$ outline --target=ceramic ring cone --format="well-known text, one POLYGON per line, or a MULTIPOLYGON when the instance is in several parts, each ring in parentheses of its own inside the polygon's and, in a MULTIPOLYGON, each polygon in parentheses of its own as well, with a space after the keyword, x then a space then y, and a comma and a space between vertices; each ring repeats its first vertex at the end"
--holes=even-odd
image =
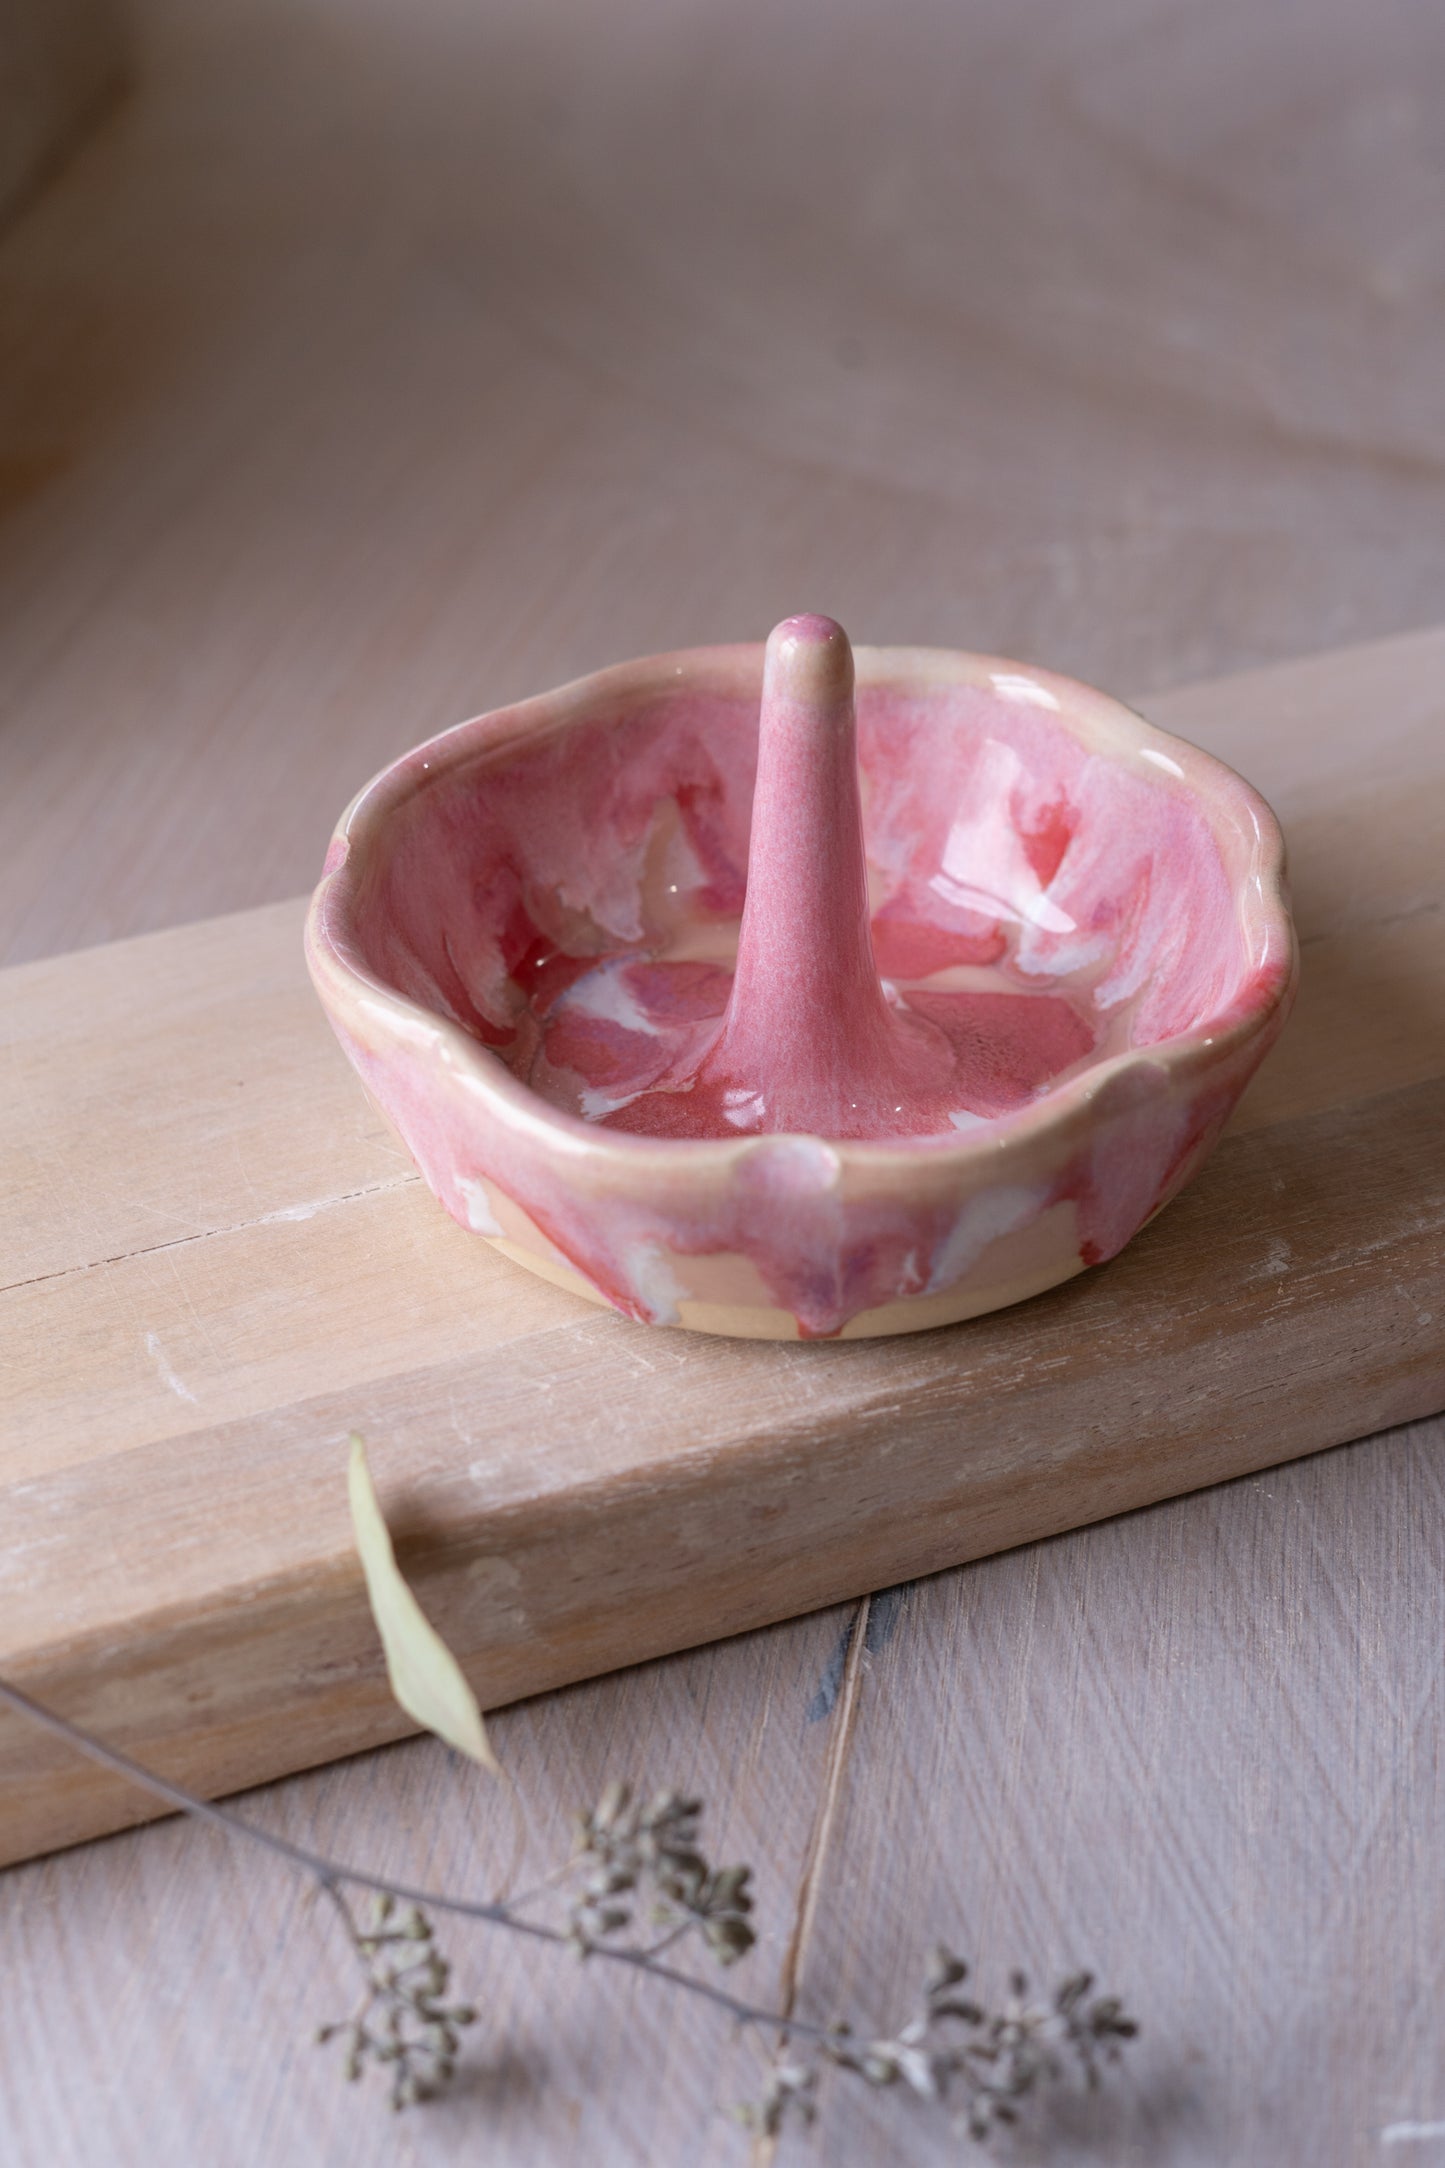
POLYGON ((660 1098, 651 1094, 613 1117, 613 1126, 693 1138, 762 1131, 811 1133, 827 1139, 882 1137, 947 1128, 952 1054, 943 1034, 886 999, 874 958, 858 773, 853 654, 843 627, 823 615, 801 615, 779 624, 766 646, 759 725, 759 756, 737 964, 720 1032, 692 1072, 671 1079, 660 1098))
POLYGON ((1083 685, 1011 662, 937 650, 858 650, 829 618, 799 617, 781 624, 766 645, 648 657, 463 725, 399 760, 362 792, 340 824, 308 922, 309 965, 342 1045, 451 1215, 535 1270, 645 1321, 775 1338, 922 1329, 1021 1299, 1111 1256, 1195 1173, 1286 1016, 1297 972, 1278 831, 1266 805, 1228 769, 1083 685))
POLYGON ((759 757, 737 965, 721 1034, 698 1079, 718 1086, 723 1107, 740 1128, 812 1132, 830 1138, 867 1133, 866 1082, 889 1039, 889 1019, 873 957, 857 767, 853 652, 841 627, 826 617, 800 615, 777 626, 766 645, 759 731, 759 757))

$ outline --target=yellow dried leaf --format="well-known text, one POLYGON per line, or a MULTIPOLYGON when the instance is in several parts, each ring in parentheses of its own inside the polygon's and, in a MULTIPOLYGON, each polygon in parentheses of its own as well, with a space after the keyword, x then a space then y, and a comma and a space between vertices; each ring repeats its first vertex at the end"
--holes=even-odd
POLYGON ((397 1566, 393 1545, 373 1483, 362 1438, 350 1434, 349 1493, 352 1520, 372 1613, 383 1644, 391 1690, 400 1704, 418 1723, 470 1758, 497 1772, 498 1766, 490 1748, 479 1706, 455 1657, 425 1615, 397 1566))

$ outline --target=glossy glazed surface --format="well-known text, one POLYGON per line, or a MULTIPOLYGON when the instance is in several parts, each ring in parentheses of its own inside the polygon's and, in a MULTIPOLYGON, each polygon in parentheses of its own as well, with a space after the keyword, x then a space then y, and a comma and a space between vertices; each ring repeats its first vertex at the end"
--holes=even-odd
POLYGON ((635 1134, 692 1139, 789 1132, 863 1141, 946 1135, 1025 1104, 1059 1074, 1089 1058, 1098 1037, 1081 1004, 999 982, 978 985, 977 937, 952 942, 920 924, 879 929, 906 972, 889 980, 877 962, 859 781, 852 653, 842 628, 828 618, 803 616, 776 628, 765 654, 744 905, 732 969, 657 954, 639 962, 625 952, 586 973, 563 996, 530 1081, 544 1089, 561 1084, 558 1102, 635 1134), (922 980, 907 974, 918 962, 934 965, 922 980))
POLYGON ((650 1321, 769 1333, 907 1329, 1015 1299, 1113 1254, 1196 1168, 1282 1020, 1295 966, 1273 818, 1238 777, 1083 687, 1014 665, 934 652, 860 652, 855 770, 827 620, 793 620, 770 643, 775 681, 758 777, 763 650, 711 650, 631 664, 445 734, 378 777, 343 821, 312 914, 308 947, 316 980, 351 1057, 453 1214, 543 1269, 650 1321), (867 870, 846 844, 860 791, 867 870))

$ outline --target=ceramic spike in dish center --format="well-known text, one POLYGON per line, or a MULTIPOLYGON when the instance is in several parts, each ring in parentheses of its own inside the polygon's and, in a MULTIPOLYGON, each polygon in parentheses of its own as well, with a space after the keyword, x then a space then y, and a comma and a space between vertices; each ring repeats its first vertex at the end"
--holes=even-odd
POLYGON ((766 645, 684 651, 625 664, 449 730, 384 770, 342 817, 308 921, 308 960, 321 997, 350 1059, 452 1216, 534 1271, 649 1323, 765 1337, 879 1334, 936 1326, 1031 1296, 1116 1253, 1197 1170, 1285 1018, 1297 969, 1277 824, 1260 798, 1230 770, 1093 690, 1046 672, 959 652, 851 648, 832 619, 803 615, 780 624, 766 645))

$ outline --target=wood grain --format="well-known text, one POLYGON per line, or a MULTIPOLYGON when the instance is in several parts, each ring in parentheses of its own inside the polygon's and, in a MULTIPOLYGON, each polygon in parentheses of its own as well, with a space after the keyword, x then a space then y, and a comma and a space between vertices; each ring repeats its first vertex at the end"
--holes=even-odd
MULTIPOLYGON (((821 36, 807 0, 464 4, 459 0, 137 0, 134 98, 0 246, 0 930, 15 960, 268 901, 308 884, 336 810, 360 777, 428 728, 625 653, 759 631, 801 605, 836 610, 858 637, 998 647, 1139 691, 1438 620, 1442 587, 1442 12, 1429 0, 1233 0, 844 3, 821 36)), ((1445 2118, 1436 1957, 1445 1929, 1438 1831, 1442 1427, 1435 1422, 921 1583, 856 1640, 854 1720, 835 1754, 840 1617, 806 1621, 552 1695, 496 1719, 503 1751, 546 1831, 606 1773, 695 1776, 767 1876, 770 1932, 821 1936, 801 1990, 889 2018, 906 1996, 920 1934, 953 1929, 986 1966, 1098 1960, 1146 2018, 1138 2094, 1046 2124, 1035 2158, 1186 2166, 1431 2162, 1442 2141, 1381 2135, 1445 2118), (807 1881, 811 1834, 832 1816, 828 1874, 807 1881)), ((507 2014, 456 2106, 399 2127, 303 2043, 349 1989, 287 1883, 166 1824, 12 1872, 0 1888, 0 1946, 23 1984, 0 2027, 0 2152, 30 2167, 464 2160, 654 2168, 742 2157, 719 2107, 752 2083, 724 2038, 640 1994, 615 2000, 476 1943, 455 1953, 507 2014)), ((466 1824, 444 1755, 418 1742, 285 1783, 251 1807, 348 1852, 471 1882, 510 1847, 480 1799, 466 1824)), ((1321 1080, 1297 1027, 1288 1092, 1362 1089, 1427 1018, 1403 991, 1438 924, 1424 914, 1356 940, 1339 997, 1370 1012, 1321 1080)), ((847 2094, 805 2157, 848 2168, 928 2155, 927 2128, 847 2094)), ((1278 796, 1269 740, 1257 733, 1239 763, 1278 796)), ((1320 942, 1307 952, 1306 1003, 1325 991, 1320 942)), ((1361 670, 1362 728, 1390 721, 1361 670)))
MULTIPOLYGON (((1445 1961, 1432 1926, 1445 1781, 1437 1745, 1445 1715, 1445 1581, 1439 1572, 1445 1433, 1437 1421, 896 1592, 867 1640, 856 1718, 800 1982, 799 2012, 891 2026, 914 2007, 922 1960, 935 1930, 981 1961, 978 1985, 997 1995, 1016 1959, 1045 1981, 1085 1963, 1126 1994, 1144 2025, 1127 2073, 1096 2099, 1064 2101, 1020 2159, 1099 2163, 1434 2162, 1440 2141, 1380 2142, 1393 2124, 1439 2122, 1445 2098, 1437 2021, 1445 1961)), ((906 2103, 833 2091, 816 2138, 817 2158, 851 2167, 898 2156, 927 2168, 958 2160, 957 2141, 906 2103)))
POLYGON ((0 438, 14 467, 0 534, 0 695, 9 786, 0 796, 1 957, 11 961, 296 894, 311 883, 338 808, 383 759, 460 717, 630 654, 762 634, 789 611, 825 607, 858 639, 1022 654, 1120 690, 1142 690, 1439 621, 1445 581, 1445 427, 1436 366, 1445 311, 1445 208, 1432 88, 1445 68, 1445 12, 1413 0, 1261 0, 1038 0, 1028 34, 1010 0, 836 0, 816 37, 812 0, 620 0, 602 16, 584 0, 417 0, 145 0, 135 11, 136 96, 13 234, 0 257, 0 438))
MULTIPOLYGON (((1330 960, 1301 1023, 1302 1105, 1277 1081, 1187 1195, 1107 1270, 972 1325, 868 1345, 776 1346, 640 1331, 514 1271, 441 1215, 365 1105, 305 992, 294 908, 280 908, 13 970, 4 991, 13 1064, 4 1122, 22 1217, 0 1330, 7 1347, 1 1468, 8 1560, 3 1665, 51 1704, 208 1794, 398 1735, 350 1539, 339 1467, 346 1432, 364 1431, 411 1576, 489 1706, 773 1620, 1282 1460, 1445 1405, 1436 1279, 1445 1219, 1445 961, 1409 944, 1445 898, 1445 635, 1310 668, 1311 698, 1299 700, 1286 670, 1188 697, 1201 737, 1266 735, 1286 763, 1290 713, 1307 716, 1305 809, 1296 850, 1304 936, 1330 960), (1372 1070, 1336 1077, 1333 1052, 1361 1035, 1351 989, 1371 979, 1372 1070), (1364 674, 1393 725, 1362 747, 1356 721, 1364 674), (66 1349, 66 1391, 55 1395, 55 1349, 66 1349)), ((145 1808, 131 1791, 10 1718, 0 1728, 0 1858, 98 1833, 145 1808)))

